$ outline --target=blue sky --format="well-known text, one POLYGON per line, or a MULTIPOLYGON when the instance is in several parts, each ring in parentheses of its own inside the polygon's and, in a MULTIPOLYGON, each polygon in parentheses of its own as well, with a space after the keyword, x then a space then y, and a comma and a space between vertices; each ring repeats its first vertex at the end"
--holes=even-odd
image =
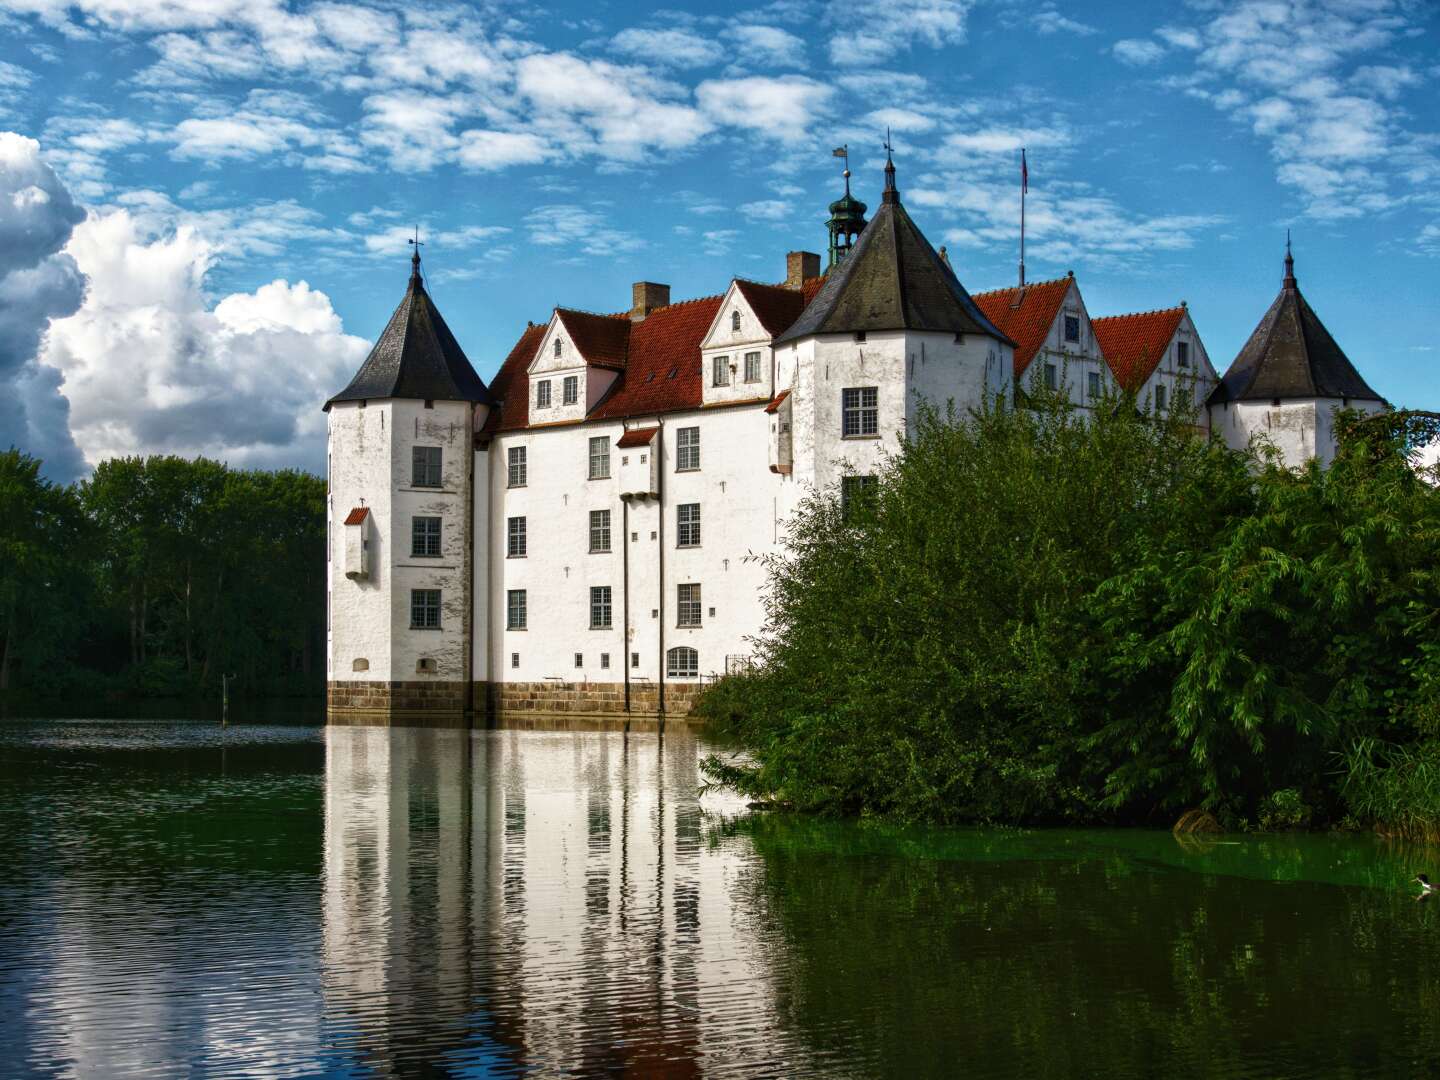
POLYGON ((321 466, 324 398, 344 384, 403 292, 409 228, 420 225, 432 292, 480 373, 489 377, 528 319, 544 320, 555 303, 603 311, 625 308, 634 279, 668 281, 677 298, 720 292, 731 276, 780 279, 787 249, 823 250, 825 206, 840 190, 833 145, 849 143, 858 197, 877 203, 884 128, 893 128, 900 188, 912 213, 974 292, 1014 281, 1020 145, 1030 152, 1028 273, 1036 280, 1075 270, 1093 315, 1148 309, 1186 300, 1216 365, 1226 366, 1279 288, 1284 229, 1293 228, 1300 286, 1367 378, 1396 404, 1440 409, 1436 323, 1440 313, 1440 11, 1410 0, 1198 0, 1140 5, 993 0, 787 0, 726 11, 695 3, 655 9, 598 3, 541 7, 230 0, 0 0, 0 132, 0 294, 0 374, 11 390, 0 410, 0 437, 46 457, 51 475, 67 479, 113 453, 208 453, 240 464, 321 466))

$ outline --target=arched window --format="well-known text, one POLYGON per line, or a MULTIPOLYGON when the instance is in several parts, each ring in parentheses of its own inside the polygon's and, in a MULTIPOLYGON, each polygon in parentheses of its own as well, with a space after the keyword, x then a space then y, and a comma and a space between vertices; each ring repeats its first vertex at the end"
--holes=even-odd
POLYGON ((558 337, 554 340, 554 356, 558 358, 562 356, 563 348, 563 340, 558 337))
POLYGON ((695 649, 682 646, 669 649, 667 655, 667 678, 693 678, 698 676, 698 654, 695 649))
POLYGON ((731 324, 732 326, 732 331, 737 332, 741 329, 741 316, 740 311, 736 310, 732 312, 731 324))

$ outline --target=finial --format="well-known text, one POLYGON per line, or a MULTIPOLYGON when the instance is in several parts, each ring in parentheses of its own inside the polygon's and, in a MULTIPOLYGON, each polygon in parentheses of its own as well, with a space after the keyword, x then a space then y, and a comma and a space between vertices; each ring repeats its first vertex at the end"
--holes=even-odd
POLYGON ((418 224, 415 228, 415 234, 413 238, 407 240, 407 244, 412 245, 413 251, 411 259, 412 267, 412 280, 418 280, 420 277, 420 266, 421 258, 419 249, 424 243, 418 239, 418 224))
POLYGON ((1290 228, 1286 230, 1286 251, 1284 263, 1285 269, 1285 274, 1282 287, 1295 288, 1297 283, 1294 273, 1294 263, 1291 246, 1290 228))
POLYGON ((845 160, 845 166, 842 174, 845 182, 845 191, 847 198, 850 194, 849 182, 851 174, 848 162, 848 143, 836 148, 832 152, 832 156, 839 157, 845 160))
POLYGON ((895 169, 892 156, 893 147, 890 130, 887 125, 884 145, 887 155, 887 161, 885 167, 885 184, 883 198, 884 202, 898 202, 898 192, 895 185, 895 169))

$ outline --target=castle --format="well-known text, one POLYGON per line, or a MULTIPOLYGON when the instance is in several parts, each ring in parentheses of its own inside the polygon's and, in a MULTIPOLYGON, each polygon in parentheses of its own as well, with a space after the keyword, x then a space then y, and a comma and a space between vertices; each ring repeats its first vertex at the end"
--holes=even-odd
POLYGON ((1223 378, 1218 377, 1184 302, 1171 309, 1091 319, 1073 276, 971 295, 907 213, 887 154, 881 203, 871 219, 849 190, 830 207, 828 266, 815 253, 791 252, 779 285, 734 278, 721 295, 672 303, 667 285, 636 282, 629 311, 605 315, 557 307, 545 323, 528 325, 488 386, 478 376, 425 289, 416 252, 406 294, 353 381, 324 405, 328 415, 328 713, 331 723, 456 725, 646 726, 685 714, 705 679, 749 663, 748 639, 764 624, 761 555, 778 549, 785 520, 809 490, 838 490, 843 501, 864 489, 925 401, 964 410, 988 397, 1010 403, 1019 388, 1046 385, 1083 410, 1123 388, 1156 410, 1193 410, 1202 429, 1238 448, 1263 434, 1291 464, 1334 455, 1332 415, 1339 408, 1385 409, 1298 291, 1288 244, 1281 291, 1223 378))

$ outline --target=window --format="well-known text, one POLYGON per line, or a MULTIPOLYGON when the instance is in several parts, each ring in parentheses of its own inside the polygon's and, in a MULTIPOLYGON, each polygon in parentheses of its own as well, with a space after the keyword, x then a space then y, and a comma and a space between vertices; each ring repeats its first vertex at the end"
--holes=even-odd
POLYGON ((700 503, 692 504, 678 504, 677 509, 677 547, 695 547, 700 545, 700 503))
POLYGON ((603 669, 609 669, 610 665, 610 653, 600 653, 600 667, 603 669))
POLYGON ((563 340, 557 336, 553 345, 553 355, 558 358, 562 356, 563 350, 563 340))
POLYGON ((1157 384, 1155 388, 1154 400, 1156 411, 1165 410, 1167 406, 1167 387, 1163 384, 1157 384))
POLYGON ((732 332, 739 332, 741 328, 741 316, 740 311, 736 310, 731 312, 731 324, 732 332))
POLYGON ((761 377, 761 354, 757 352, 749 352, 744 355, 744 378, 747 383, 759 382, 761 377))
POLYGON ((850 522, 857 511, 872 504, 877 481, 874 475, 851 475, 842 478, 841 489, 841 509, 843 522, 850 522))
POLYGON ((527 448, 522 446, 508 448, 508 487, 512 488, 525 487, 528 481, 527 458, 527 448))
POLYGON ((441 625, 440 618, 440 589, 417 589, 411 591, 411 628, 420 629, 439 629, 441 625))
POLYGON ((637 652, 631 652, 631 668, 639 668, 640 654, 637 652))
POLYGON ((527 591, 523 589, 507 590, 507 621, 506 625, 508 630, 527 630, 528 622, 527 591))
POLYGON ((1058 371, 1056 365, 1048 363, 1044 365, 1044 379, 1046 389, 1051 390, 1057 389, 1058 383, 1058 371))
POLYGON ((854 341, 857 343, 867 343, 867 332, 862 330, 860 331, 856 331, 854 335, 854 341))
POLYGON ((412 517, 412 557, 439 557, 441 553, 441 517, 412 517))
POLYGON ((677 627, 699 627, 702 623, 701 586, 697 584, 678 584, 677 589, 677 627))
POLYGON ((412 487, 441 487, 441 474, 442 452, 440 447, 414 446, 412 450, 412 487))
POLYGON ((606 509, 590 511, 589 516, 589 550, 593 553, 609 552, 611 548, 611 511, 606 509))
POLYGON ((1102 395, 1101 377, 1098 372, 1089 372, 1087 375, 1087 391, 1090 398, 1098 398, 1102 395))
POLYGON ((564 377, 562 392, 562 403, 566 405, 572 405, 578 403, 578 376, 573 376, 564 377))
POLYGON ((610 437, 591 437, 589 441, 589 479, 607 478, 610 476, 610 437))
POLYGON ((716 387, 728 386, 730 382, 729 356, 714 356, 712 363, 712 385, 716 387))
POLYGON ((549 408, 551 404, 551 383, 547 380, 536 383, 536 391, 535 404, 537 409, 542 409, 549 408))
POLYGON ((878 434, 878 387, 862 387, 860 388, 847 388, 842 391, 842 402, 843 422, 842 433, 843 437, 872 436, 878 434))
POLYGON ((1080 341, 1080 318, 1076 315, 1070 315, 1068 314, 1064 316, 1064 339, 1066 342, 1077 343, 1080 341))
POLYGON ((583 668, 583 654, 578 652, 574 653, 574 665, 576 669, 583 668))
POLYGON ((610 586, 599 586, 590 588, 590 623, 591 629, 609 629, 612 625, 612 599, 610 586))
POLYGON ((1192 405, 1192 389, 1189 387, 1180 387, 1176 389, 1175 398, 1175 409, 1183 411, 1189 411, 1192 405))
POLYGON ((695 649, 687 647, 675 647, 667 651, 667 677, 674 678, 692 678, 698 676, 698 654, 695 649))
POLYGON ((511 657, 511 668, 514 669, 520 667, 520 654, 517 652, 512 652, 511 657))
POLYGON ((1187 368, 1190 366, 1189 347, 1189 342, 1179 341, 1176 346, 1177 352, 1177 366, 1181 368, 1187 368))
POLYGON ((527 526, 525 516, 510 517, 507 522, 507 556, 513 558, 527 557, 527 526))
POLYGON ((699 427, 678 428, 677 435, 677 444, 676 467, 677 471, 689 471, 698 470, 700 466, 700 431, 699 427))

